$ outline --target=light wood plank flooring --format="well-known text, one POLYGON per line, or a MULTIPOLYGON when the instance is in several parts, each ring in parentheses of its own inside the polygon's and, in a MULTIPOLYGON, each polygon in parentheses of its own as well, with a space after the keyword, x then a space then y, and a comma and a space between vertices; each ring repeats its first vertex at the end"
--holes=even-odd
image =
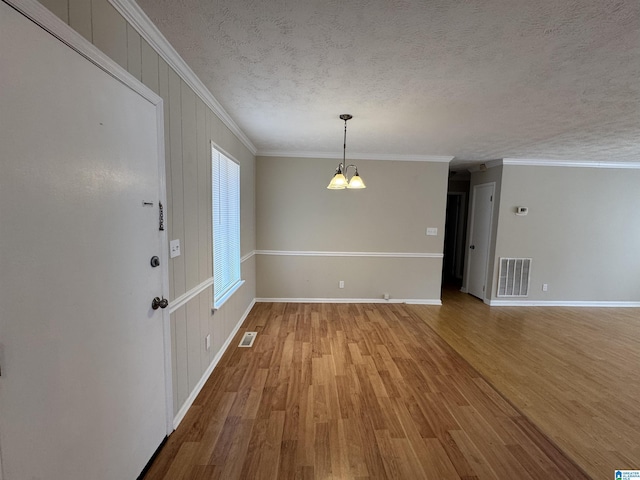
POLYGON ((588 477, 526 418, 488 384, 478 372, 429 327, 448 307, 415 307, 395 304, 257 304, 178 429, 171 435, 146 476, 146 480, 163 479, 370 479, 584 479, 588 477), (235 347, 244 331, 259 331, 252 349, 235 347))
POLYGON ((410 306, 411 311, 419 315, 443 338, 571 458, 596 480, 613 478, 615 469, 640 469, 640 310, 634 308, 489 307, 473 297, 453 291, 444 291, 442 307, 410 306))

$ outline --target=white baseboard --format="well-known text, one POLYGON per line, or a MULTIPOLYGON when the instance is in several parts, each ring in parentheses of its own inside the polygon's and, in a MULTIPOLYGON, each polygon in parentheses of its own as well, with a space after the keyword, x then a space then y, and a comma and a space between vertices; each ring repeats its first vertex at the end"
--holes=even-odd
POLYGON ((626 301, 553 301, 505 300, 497 300, 494 299, 484 302, 491 306, 544 306, 549 307, 553 306, 566 307, 596 307, 619 308, 640 308, 640 302, 626 301))
POLYGON ((389 299, 389 300, 374 298, 256 298, 255 301, 262 303, 399 303, 412 304, 435 305, 440 305, 442 304, 440 299, 389 299))
POLYGON ((440 299, 406 299, 401 303, 409 304, 430 305, 439 306, 443 305, 440 299))
POLYGON ((443 253, 437 253, 421 252, 417 253, 405 252, 364 252, 316 251, 290 251, 268 250, 255 250, 255 255, 289 256, 301 256, 324 257, 380 257, 403 258, 443 258, 443 253))
POLYGON ((250 304, 226 340, 222 347, 218 352, 207 369, 203 374, 191 393, 173 419, 173 427, 176 429, 193 403, 211 374, 217 365, 246 318, 257 301, 254 299, 250 304))

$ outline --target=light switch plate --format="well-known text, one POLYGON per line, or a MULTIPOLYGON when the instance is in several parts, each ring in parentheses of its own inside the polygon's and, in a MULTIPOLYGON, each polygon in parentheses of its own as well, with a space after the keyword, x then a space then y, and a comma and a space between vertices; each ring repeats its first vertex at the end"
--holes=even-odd
POLYGON ((435 227, 428 227, 426 230, 426 235, 429 236, 437 236, 437 231, 439 230, 435 227))
POLYGON ((181 255, 180 246, 180 241, 181 240, 177 239, 175 240, 171 240, 170 243, 170 258, 173 258, 181 255))

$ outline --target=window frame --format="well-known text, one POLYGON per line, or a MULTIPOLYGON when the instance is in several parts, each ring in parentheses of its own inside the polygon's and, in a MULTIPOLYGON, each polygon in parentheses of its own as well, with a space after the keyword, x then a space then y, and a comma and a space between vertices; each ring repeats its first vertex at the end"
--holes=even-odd
POLYGON ((243 284, 241 268, 241 172, 240 163, 211 141, 211 208, 212 269, 213 279, 212 285, 213 311, 218 310, 243 284), (222 222, 220 215, 230 217, 232 225, 227 224, 222 228, 217 228, 222 222), (226 193, 224 203, 219 201, 221 193, 226 193), (219 262, 223 262, 223 272, 219 272, 219 262), (227 197, 230 189, 235 195, 231 198, 227 197), (238 210, 235 212, 229 212, 229 208, 238 210), (227 262, 233 262, 232 266, 227 262), (223 167, 224 173, 220 172, 223 167), (219 295, 218 290, 222 290, 219 295))

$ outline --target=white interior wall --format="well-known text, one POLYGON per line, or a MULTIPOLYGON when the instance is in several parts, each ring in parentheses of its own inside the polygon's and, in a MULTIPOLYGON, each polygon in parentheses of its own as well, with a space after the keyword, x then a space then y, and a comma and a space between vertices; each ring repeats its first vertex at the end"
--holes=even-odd
POLYGON ((636 273, 640 267, 640 254, 635 247, 640 239, 640 196, 636 193, 640 179, 640 171, 632 165, 628 168, 602 168, 581 166, 544 166, 498 161, 485 171, 474 171, 471 176, 471 186, 496 181, 496 196, 488 273, 490 280, 486 300, 491 305, 524 304, 640 306, 640 281, 636 273), (532 258, 530 291, 528 297, 507 299, 497 296, 500 257, 521 258, 532 258), (528 214, 524 216, 515 215, 516 206, 528 207, 528 214), (548 290, 542 291, 542 284, 547 284, 548 290))
POLYGON ((528 165, 503 165, 502 184, 494 266, 492 300, 497 300, 496 289, 499 257, 532 257, 530 293, 524 301, 553 302, 613 302, 640 302, 640 252, 637 247, 640 243, 640 196, 637 189, 640 184, 640 169, 529 166, 528 165), (515 215, 516 206, 528 206, 528 214, 524 216, 515 215), (548 291, 542 292, 542 283, 548 284, 548 291))
POLYGON ((394 300, 403 299, 438 303, 440 299, 444 229, 447 194, 448 162, 357 161, 358 169, 368 188, 362 190, 330 190, 326 187, 334 172, 337 161, 326 159, 258 157, 256 178, 258 297, 270 299, 325 299, 382 300, 385 292, 394 300), (437 229, 437 235, 427 236, 425 230, 430 227, 437 229), (345 281, 344 288, 339 288, 339 280, 345 281))

